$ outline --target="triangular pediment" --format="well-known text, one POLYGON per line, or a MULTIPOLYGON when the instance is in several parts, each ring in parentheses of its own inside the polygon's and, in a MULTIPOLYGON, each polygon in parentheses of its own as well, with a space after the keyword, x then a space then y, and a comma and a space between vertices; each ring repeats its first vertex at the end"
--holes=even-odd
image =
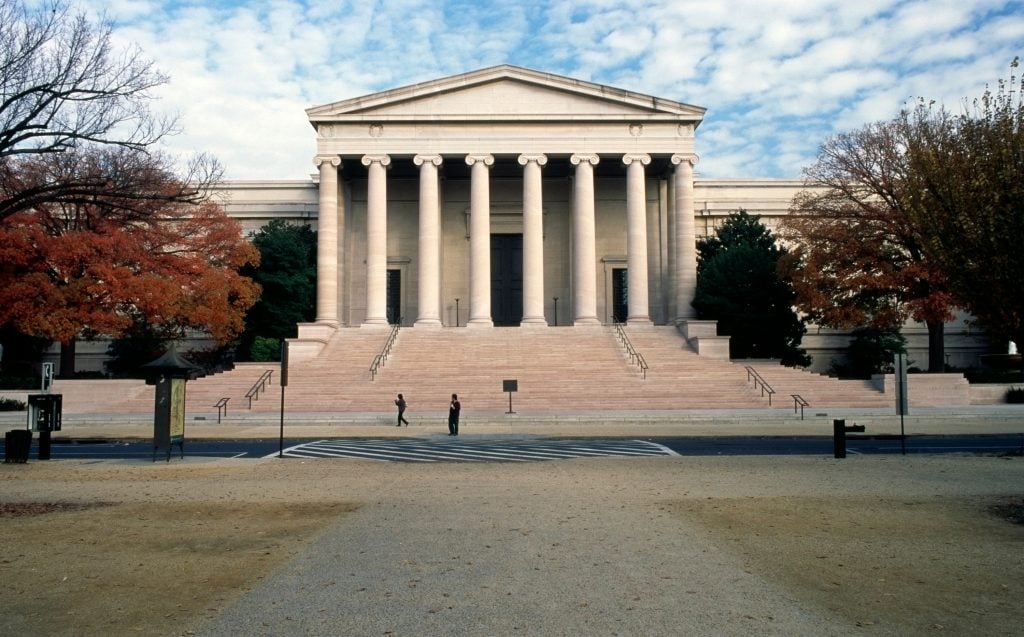
POLYGON ((439 121, 509 119, 627 120, 639 117, 691 122, 695 125, 703 118, 703 108, 597 84, 509 65, 502 65, 311 108, 306 111, 313 124, 358 120, 439 121))

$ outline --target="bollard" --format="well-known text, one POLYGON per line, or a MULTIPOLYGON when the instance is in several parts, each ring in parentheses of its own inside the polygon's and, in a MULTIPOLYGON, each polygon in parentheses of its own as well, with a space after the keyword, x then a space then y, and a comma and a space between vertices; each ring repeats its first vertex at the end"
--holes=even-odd
POLYGON ((834 458, 846 458, 846 434, 845 419, 833 419, 833 426, 834 458))
POLYGON ((39 442, 37 452, 37 460, 51 460, 51 433, 49 429, 39 431, 39 442))

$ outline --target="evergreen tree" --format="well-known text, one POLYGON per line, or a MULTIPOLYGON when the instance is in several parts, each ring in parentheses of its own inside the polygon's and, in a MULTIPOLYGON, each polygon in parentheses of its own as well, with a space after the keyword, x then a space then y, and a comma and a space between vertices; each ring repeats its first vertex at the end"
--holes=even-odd
POLYGON ((785 364, 807 366, 811 359, 799 345, 806 328, 793 309, 794 294, 789 283, 778 276, 778 262, 786 252, 776 241, 770 230, 756 217, 741 210, 727 219, 714 236, 698 241, 698 276, 696 293, 693 303, 700 319, 718 320, 719 333, 730 336, 730 354, 732 358, 779 358, 785 364))
POLYGON ((244 272, 262 287, 262 297, 249 311, 246 318, 246 329, 239 343, 239 357, 247 361, 254 355, 253 345, 257 338, 278 339, 294 337, 297 323, 315 320, 317 235, 307 225, 293 225, 276 218, 252 235, 251 241, 261 254, 260 265, 244 272))

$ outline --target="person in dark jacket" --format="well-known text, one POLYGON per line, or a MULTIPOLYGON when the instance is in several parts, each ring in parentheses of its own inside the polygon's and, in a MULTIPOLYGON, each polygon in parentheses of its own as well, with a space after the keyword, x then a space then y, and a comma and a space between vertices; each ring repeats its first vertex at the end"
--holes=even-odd
POLYGON ((394 402, 398 409, 397 422, 396 426, 400 428, 403 423, 408 426, 408 421, 404 418, 404 414, 407 404, 400 392, 394 402))
POLYGON ((456 394, 453 393, 451 397, 448 420, 449 435, 458 435, 459 419, 461 409, 461 405, 456 394))

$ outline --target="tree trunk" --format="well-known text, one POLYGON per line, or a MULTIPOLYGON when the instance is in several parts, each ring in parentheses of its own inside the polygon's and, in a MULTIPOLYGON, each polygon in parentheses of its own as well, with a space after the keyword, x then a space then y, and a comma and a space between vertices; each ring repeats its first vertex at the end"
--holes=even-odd
POLYGON ((944 332, 944 322, 938 321, 930 321, 926 323, 928 330, 929 345, 928 349, 929 355, 929 360, 928 369, 929 373, 941 373, 945 371, 944 332))
POLYGON ((61 343, 60 353, 59 376, 63 378, 70 378, 74 376, 75 372, 76 346, 76 339, 69 342, 61 343))

